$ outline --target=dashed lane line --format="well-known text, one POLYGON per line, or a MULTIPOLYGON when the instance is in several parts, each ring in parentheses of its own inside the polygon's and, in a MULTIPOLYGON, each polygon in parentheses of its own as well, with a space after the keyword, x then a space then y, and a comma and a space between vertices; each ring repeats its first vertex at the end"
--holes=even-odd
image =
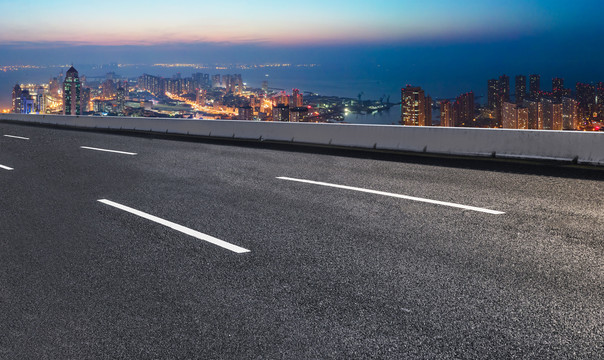
POLYGON ((505 212, 483 208, 436 200, 429 199, 380 191, 348 186, 329 183, 285 177, 277 177, 277 179, 292 181, 317 185, 336 188, 356 191, 392 197, 414 201, 427 203, 451 207, 480 212, 497 215, 505 214, 505 212))
POLYGON ((237 246, 211 236, 169 221, 132 208, 106 199, 99 199, 98 201, 102 203, 127 212, 168 227, 201 240, 211 243, 218 246, 236 253, 245 253, 250 252, 250 250, 237 246))
POLYGON ((80 148, 85 149, 97 151, 115 153, 129 155, 133 156, 136 155, 137 155, 137 153, 129 152, 114 150, 99 148, 84 146, 80 146, 80 148))
POLYGON ((4 135, 4 137, 12 138, 17 139, 26 140, 30 140, 30 138, 18 136, 12 135, 4 135))

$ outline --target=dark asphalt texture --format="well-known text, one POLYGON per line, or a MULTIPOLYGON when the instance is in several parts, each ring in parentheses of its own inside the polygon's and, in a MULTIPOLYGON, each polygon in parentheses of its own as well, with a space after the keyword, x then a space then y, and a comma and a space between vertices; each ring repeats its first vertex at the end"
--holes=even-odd
POLYGON ((13 172, 0 169, 0 359, 590 359, 604 359, 604 215, 602 169, 468 159, 375 155, 341 150, 281 148, 243 143, 132 136, 0 123, 0 164, 14 168, 13 172), (278 180, 279 175, 427 198, 504 211, 505 215, 493 215, 353 191, 278 180), (97 199, 107 199, 171 221, 251 250, 241 255, 101 203, 97 199), (137 157, 80 149, 80 145, 139 153, 137 157), (7 134, 29 137, 29 141, 3 137, 7 134))

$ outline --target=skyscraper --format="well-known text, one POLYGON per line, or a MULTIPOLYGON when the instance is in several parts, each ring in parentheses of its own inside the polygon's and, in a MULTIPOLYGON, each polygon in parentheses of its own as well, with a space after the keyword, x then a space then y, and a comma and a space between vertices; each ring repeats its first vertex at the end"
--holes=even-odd
POLYGON ((455 127, 466 126, 471 126, 473 123, 475 106, 474 105, 474 92, 468 92, 457 97, 455 102, 453 105, 453 122, 455 127))
POLYGON ((290 107, 302 107, 303 105, 303 97, 299 90, 297 89, 293 89, 292 94, 291 102, 290 103, 290 107))
POLYGON ((528 109, 528 129, 543 129, 543 108, 541 102, 525 100, 523 105, 528 109))
POLYGON ((592 116, 592 114, 595 110, 596 94, 594 85, 581 83, 576 83, 576 98, 578 102, 578 114, 581 121, 590 120, 592 116))
POLYGON ((509 77, 505 74, 500 76, 499 81, 499 94, 502 98, 503 103, 504 102, 509 102, 510 98, 510 86, 509 77))
POLYGON ((402 125, 415 126, 426 126, 425 101, 425 97, 424 92, 421 87, 414 87, 408 84, 406 87, 401 89, 401 121, 402 125))
POLYGON ((505 102, 503 105, 502 120, 503 128, 510 129, 518 129, 518 118, 517 105, 514 103, 505 102))
POLYGON ((449 100, 444 100, 440 102, 440 118, 441 120, 440 125, 444 127, 450 127, 454 126, 453 121, 452 113, 453 109, 452 104, 449 100))
POLYGON ((568 130, 574 130, 578 129, 578 114, 577 101, 571 98, 565 97, 562 100, 563 129, 568 130))
POLYGON ((499 84, 497 79, 490 79, 488 82, 487 101, 488 101, 487 105, 491 110, 495 110, 499 92, 499 84))
POLYGON ((565 95, 564 82, 565 81, 561 78, 553 78, 552 81, 552 91, 554 98, 556 102, 560 102, 562 98, 563 95, 565 95))
POLYGON ((534 74, 529 76, 529 91, 531 99, 535 101, 539 101, 540 83, 540 75, 536 74, 534 74))
POLYGON ((526 76, 522 75, 517 75, 515 78, 515 94, 516 104, 520 105, 521 104, 522 104, 526 96, 526 76))
POLYGON ((432 98, 428 95, 425 100, 425 126, 432 126, 432 98))
POLYGON ((20 113, 21 111, 21 98, 22 90, 19 84, 15 84, 15 85, 12 92, 12 111, 15 113, 20 113))
POLYGON ((68 115, 79 115, 81 114, 80 83, 78 73, 76 69, 72 66, 67 72, 63 84, 63 114, 68 115))

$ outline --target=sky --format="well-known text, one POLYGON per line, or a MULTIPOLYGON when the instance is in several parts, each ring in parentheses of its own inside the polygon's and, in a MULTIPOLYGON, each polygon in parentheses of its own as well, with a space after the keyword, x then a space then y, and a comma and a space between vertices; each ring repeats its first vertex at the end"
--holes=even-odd
POLYGON ((604 14, 601 0, 562 1, 558 0, 466 0, 462 1, 440 0, 382 0, 360 1, 348 0, 262 1, 234 0, 212 1, 184 0, 174 1, 106 0, 99 2, 55 0, 33 0, 26 2, 0 0, 0 44, 53 43, 100 45, 147 45, 171 43, 217 43, 281 45, 356 44, 401 44, 514 38, 552 32, 573 31, 595 27, 604 14))
POLYGON ((428 90, 442 96, 453 96, 457 91, 482 90, 487 79, 506 73, 510 75, 540 73, 546 77, 561 76, 570 81, 604 81, 604 53, 603 38, 604 0, 422 0, 333 0, 275 1, 223 0, 219 1, 187 0, 172 1, 108 0, 101 1, 33 0, 26 2, 0 0, 0 65, 106 64, 111 63, 142 64, 167 63, 224 63, 243 64, 284 62, 296 64, 316 63, 321 65, 325 76, 337 76, 337 81, 375 78, 378 83, 392 79, 392 89, 408 83, 433 86, 428 90))

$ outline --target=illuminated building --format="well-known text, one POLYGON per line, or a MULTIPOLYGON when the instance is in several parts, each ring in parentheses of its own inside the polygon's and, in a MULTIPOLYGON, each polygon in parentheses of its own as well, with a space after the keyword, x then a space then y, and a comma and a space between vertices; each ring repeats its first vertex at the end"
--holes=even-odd
POLYGON ((452 127, 454 126, 453 122, 452 113, 453 109, 452 104, 449 100, 444 100, 440 102, 440 117, 441 121, 440 125, 444 127, 452 127))
POLYGON ((83 88, 81 92, 81 109, 82 113, 85 113, 90 111, 90 106, 89 106, 91 95, 91 89, 89 88, 83 88))
POLYGON ((303 105, 303 97, 299 90, 297 89, 293 89, 292 94, 291 103, 290 101, 290 106, 295 107, 302 107, 303 105))
POLYGON ((426 95, 425 108, 425 126, 432 126, 432 98, 428 95, 427 97, 426 95))
POLYGON ((263 81, 262 84, 262 90, 264 93, 268 93, 268 81, 263 81))
POLYGON ((562 100, 562 105, 563 129, 568 130, 577 130, 579 126, 578 115, 578 110, 577 101, 571 98, 565 97, 562 100))
POLYGON ((273 104, 276 105, 282 105, 289 106, 290 101, 288 96, 283 93, 274 97, 273 98, 273 104))
POLYGON ((555 102, 561 102, 562 97, 566 96, 567 97, 571 96, 570 95, 570 89, 565 89, 564 86, 564 80, 561 78, 554 78, 552 81, 552 91, 554 98, 555 102))
POLYGON ((308 114, 308 108, 306 107, 290 107, 289 110, 289 121, 292 122, 303 122, 308 114))
POLYGON ((510 80, 508 76, 504 74, 500 76, 498 85, 499 95, 502 99, 503 102, 509 102, 510 98, 510 80))
POLYGON ((146 74, 143 74, 139 80, 139 86, 141 86, 142 90, 148 91, 150 93, 157 96, 163 95, 165 91, 163 79, 159 77, 146 74))
POLYGON ((517 110, 517 119, 518 129, 528 129, 529 113, 529 112, 528 108, 522 107, 518 107, 517 110))
POLYGON ((510 129, 518 129, 518 118, 517 105, 514 103, 505 102, 503 105, 502 118, 502 122, 503 128, 510 129))
POLYGON ((426 126, 425 99, 424 91, 419 87, 414 87, 408 84, 406 87, 401 89, 401 121, 402 125, 413 126, 426 126))
POLYGON ((490 79, 489 81, 488 79, 487 104, 488 108, 493 109, 497 108, 496 107, 496 103, 498 99, 499 89, 498 80, 496 79, 490 79))
POLYGON ((553 103, 552 106, 552 130, 563 130, 563 104, 559 103, 553 103))
POLYGON ((21 111, 21 98, 22 90, 19 84, 16 84, 13 89, 12 94, 12 111, 15 113, 20 113, 21 111))
POLYGON ((273 121, 289 121, 289 108, 287 105, 281 104, 272 107, 272 113, 273 121))
POLYGON ((79 78, 77 70, 73 66, 67 71, 63 85, 63 115, 81 115, 81 91, 79 78))
POLYGON ((466 126, 470 126, 473 124, 475 107, 474 100, 474 92, 468 92, 457 97, 455 102, 453 105, 453 109, 452 114, 453 122, 455 127, 466 126))
POLYGON ((541 102, 525 100, 523 105, 528 109, 528 129, 543 129, 543 108, 541 102))
POLYGON ((101 93, 103 98, 106 99, 111 99, 115 98, 117 89, 116 85, 112 79, 106 79, 101 85, 101 93))
POLYGON ((253 108, 250 106, 243 106, 238 108, 238 119, 241 120, 252 120, 254 119, 253 112, 253 108))
POLYGON ((591 120, 593 112, 597 111, 595 107, 596 99, 595 85, 581 83, 576 83, 576 98, 578 102, 578 114, 581 121, 591 120))
POLYGON ((516 104, 520 105, 520 103, 521 105, 526 97, 526 76, 522 75, 517 75, 515 78, 515 94, 516 104))
POLYGON ((211 84, 212 88, 218 88, 222 86, 221 79, 221 75, 219 74, 217 74, 212 76, 212 82, 211 84))
POLYGON ((544 98, 541 101, 543 112, 543 129, 546 130, 553 130, 554 124, 554 105, 552 100, 544 98))
POLYGON ((124 114, 125 106, 126 91, 123 87, 119 87, 116 92, 117 108, 118 114, 124 114))
POLYGON ((536 74, 534 74, 529 76, 529 94, 532 100, 537 101, 539 101, 540 85, 540 75, 536 74))

